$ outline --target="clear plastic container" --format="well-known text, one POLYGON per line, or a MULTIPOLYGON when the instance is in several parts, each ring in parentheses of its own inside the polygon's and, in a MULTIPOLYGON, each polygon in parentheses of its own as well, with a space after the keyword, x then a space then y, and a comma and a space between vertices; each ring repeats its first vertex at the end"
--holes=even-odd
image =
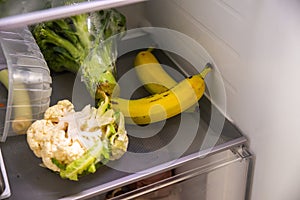
POLYGON ((25 133, 29 125, 35 120, 42 118, 43 114, 50 104, 50 97, 52 92, 51 85, 52 81, 49 69, 45 60, 31 33, 27 27, 6 31, 0 31, 0 42, 1 46, 0 51, 0 69, 3 73, 7 68, 8 76, 8 90, 0 83, 0 138, 2 142, 5 141, 7 136, 25 133))

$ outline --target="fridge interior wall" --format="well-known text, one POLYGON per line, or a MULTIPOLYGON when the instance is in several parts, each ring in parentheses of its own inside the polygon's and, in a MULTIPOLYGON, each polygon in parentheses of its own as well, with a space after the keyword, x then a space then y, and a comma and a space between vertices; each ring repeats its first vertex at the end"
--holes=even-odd
MULTIPOLYGON (((300 29, 300 2, 295 0, 283 1, 262 1, 214 0, 210 1, 202 0, 151 0, 141 7, 144 13, 136 12, 146 16, 147 20, 154 26, 169 28, 188 35, 203 45, 214 60, 224 82, 226 97, 225 113, 242 131, 250 139, 250 146, 256 157, 252 191, 252 199, 299 199, 300 194, 297 187, 300 183, 299 172, 300 163, 299 159, 299 135, 298 131, 300 94, 295 87, 300 85, 299 75, 300 29)), ((218 104, 218 99, 214 99, 215 103, 218 104)), ((133 11, 130 15, 136 15, 133 11)))

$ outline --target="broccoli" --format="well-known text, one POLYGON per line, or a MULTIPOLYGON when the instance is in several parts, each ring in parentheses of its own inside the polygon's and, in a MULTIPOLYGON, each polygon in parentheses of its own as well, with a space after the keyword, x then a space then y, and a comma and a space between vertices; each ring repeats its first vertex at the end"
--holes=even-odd
POLYGON ((126 28, 126 18, 119 12, 115 9, 109 9, 77 15, 62 19, 45 22, 32 26, 31 30, 36 41, 50 69, 55 72, 69 71, 75 73, 79 72, 82 73, 84 83, 85 83, 91 95, 97 99, 102 98, 104 93, 109 96, 111 96, 113 90, 116 85, 116 81, 114 77, 115 63, 116 59, 115 44, 114 40, 108 40, 111 36, 125 32, 126 28))

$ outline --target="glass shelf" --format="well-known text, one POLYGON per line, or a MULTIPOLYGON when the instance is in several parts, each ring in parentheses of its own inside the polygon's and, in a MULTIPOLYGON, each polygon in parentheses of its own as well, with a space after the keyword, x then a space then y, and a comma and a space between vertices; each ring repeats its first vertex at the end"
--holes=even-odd
MULTIPOLYGON (((230 121, 226 119, 220 135, 216 134, 214 126, 211 117, 215 109, 217 115, 222 115, 211 103, 205 96, 199 102, 200 111, 183 113, 167 120, 158 133, 150 137, 151 132, 156 132, 161 123, 159 123, 142 127, 127 125, 127 130, 129 137, 129 143, 128 150, 123 157, 118 160, 110 162, 98 169, 96 173, 82 177, 79 182, 73 182, 66 180, 60 178, 58 174, 53 173, 47 169, 40 167, 41 160, 37 158, 29 148, 24 135, 9 137, 6 142, 0 145, 7 168, 7 172, 12 188, 16 192, 12 192, 13 199, 59 199, 69 200, 78 199, 86 199, 95 196, 101 196, 115 189, 172 169, 182 166, 189 162, 201 159, 206 157, 247 143, 247 139, 230 121), (198 118, 199 124, 196 130, 192 130, 193 124, 198 118), (188 124, 181 126, 184 120, 188 124), (208 142, 217 139, 215 142, 208 142), (187 147, 183 149, 180 147, 187 147)), ((53 93, 51 102, 55 102, 59 99, 72 99, 72 90, 73 84, 76 78, 73 73, 65 73, 53 74, 53 93), (64 83, 64 88, 60 87, 64 83)), ((117 72, 121 74, 129 70, 137 52, 130 52, 118 58, 117 65, 117 72)), ((174 63, 162 52, 158 50, 153 51, 163 64, 174 67, 174 63)), ((84 102, 87 98, 84 94, 79 97, 78 102, 84 102)), ((139 91, 139 96, 143 91, 139 91)))
POLYGON ((123 6, 140 2, 147 1, 145 0, 89 0, 85 1, 79 0, 73 0, 74 4, 70 5, 65 5, 68 0, 22 0, 21 2, 16 0, 0 0, 0 7, 1 11, 0 18, 0 30, 4 30, 21 27, 32 24, 50 20, 57 19, 73 15, 94 11, 104 9, 123 6))

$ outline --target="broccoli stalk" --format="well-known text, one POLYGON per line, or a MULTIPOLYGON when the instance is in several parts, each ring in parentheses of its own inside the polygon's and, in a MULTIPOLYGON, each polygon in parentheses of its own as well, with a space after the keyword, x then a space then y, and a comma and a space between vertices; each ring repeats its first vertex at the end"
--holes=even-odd
POLYGON ((111 97, 114 90, 117 84, 114 74, 113 74, 115 66, 114 61, 111 57, 111 50, 107 48, 106 44, 102 44, 92 49, 89 54, 84 61, 82 65, 82 70, 83 80, 91 94, 95 99, 99 99, 103 100, 105 96, 111 97))
POLYGON ((81 44, 84 49, 84 51, 88 52, 91 47, 92 43, 91 45, 90 33, 88 29, 88 25, 89 21, 88 14, 80 14, 82 15, 77 15, 72 17, 74 28, 75 26, 75 31, 81 44))

